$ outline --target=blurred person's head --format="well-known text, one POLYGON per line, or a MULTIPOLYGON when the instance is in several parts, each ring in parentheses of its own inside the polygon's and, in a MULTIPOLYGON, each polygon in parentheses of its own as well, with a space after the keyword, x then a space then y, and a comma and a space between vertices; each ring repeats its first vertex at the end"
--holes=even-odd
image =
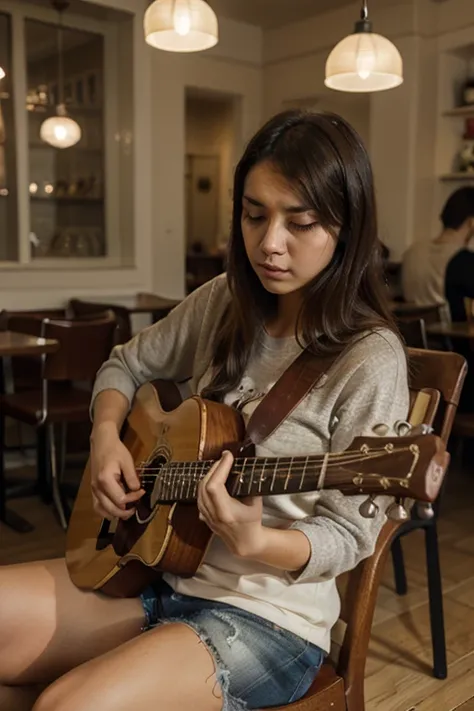
POLYGON ((474 236, 474 187, 464 187, 453 192, 446 202, 443 209, 440 217, 445 230, 450 230, 458 233, 466 243, 470 238, 474 236))

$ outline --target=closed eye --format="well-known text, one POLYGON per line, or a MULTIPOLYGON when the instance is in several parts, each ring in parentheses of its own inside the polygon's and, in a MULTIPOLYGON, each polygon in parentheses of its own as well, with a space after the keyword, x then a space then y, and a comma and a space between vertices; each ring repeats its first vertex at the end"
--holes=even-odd
POLYGON ((251 222, 256 223, 261 221, 265 219, 266 218, 262 215, 252 215, 249 213, 247 213, 243 216, 251 222))
POLYGON ((291 226, 298 231, 306 232, 314 229, 320 224, 316 221, 308 224, 305 224, 291 223, 291 226))

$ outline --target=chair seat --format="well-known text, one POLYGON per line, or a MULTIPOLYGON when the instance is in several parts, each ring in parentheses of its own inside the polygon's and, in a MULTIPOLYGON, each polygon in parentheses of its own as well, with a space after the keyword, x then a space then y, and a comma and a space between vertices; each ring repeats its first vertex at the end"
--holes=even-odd
POLYGON ((329 663, 324 663, 321 668, 313 683, 305 696, 298 701, 279 707, 271 707, 268 711, 346 711, 346 705, 343 679, 336 674, 333 666, 329 663))
MULTIPOLYGON (((46 422, 78 422, 87 420, 89 416, 90 392, 73 387, 65 388, 50 388, 48 395, 48 410, 46 422)), ((29 390, 22 392, 4 395, 0 398, 0 406, 3 415, 19 420, 32 425, 36 425, 40 422, 42 414, 42 390, 29 390)))

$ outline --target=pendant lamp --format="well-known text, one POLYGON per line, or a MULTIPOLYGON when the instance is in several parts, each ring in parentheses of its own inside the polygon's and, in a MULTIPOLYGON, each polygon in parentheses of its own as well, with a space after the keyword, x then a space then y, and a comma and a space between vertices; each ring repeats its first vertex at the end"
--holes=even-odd
POLYGON ((64 100, 63 52, 62 13, 69 6, 69 2, 62 0, 53 0, 52 4, 59 14, 58 37, 58 104, 56 108, 56 115, 45 120, 40 127, 40 136, 43 141, 54 147, 61 149, 67 148, 73 146, 81 139, 82 133, 79 123, 68 117, 64 100))
POLYGON ((156 48, 172 52, 195 52, 209 49, 218 43, 218 22, 215 13, 205 0, 155 0, 146 10, 144 18, 144 25, 145 39, 148 44, 156 48))
POLYGON ((395 45, 386 38, 372 32, 372 24, 368 18, 367 0, 363 0, 361 9, 360 20, 355 23, 354 33, 346 37, 335 46, 327 59, 325 85, 334 90, 349 92, 374 92, 390 89, 400 85, 403 81, 403 65, 401 56, 395 45))

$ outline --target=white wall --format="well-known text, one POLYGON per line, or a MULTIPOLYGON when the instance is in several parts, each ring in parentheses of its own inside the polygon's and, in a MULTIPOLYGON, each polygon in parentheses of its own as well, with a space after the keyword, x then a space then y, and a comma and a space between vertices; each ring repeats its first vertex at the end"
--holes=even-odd
POLYGON ((283 108, 300 97, 314 96, 316 108, 337 111, 353 124, 365 141, 371 157, 376 181, 381 237, 397 258, 411 238, 410 202, 413 189, 413 175, 410 179, 414 138, 412 129, 414 81, 412 70, 416 53, 416 38, 414 34, 414 11, 411 0, 391 7, 377 7, 375 2, 370 11, 375 31, 393 38, 401 52, 405 66, 405 83, 392 91, 368 95, 352 95, 331 91, 324 86, 325 61, 333 46, 352 30, 361 5, 355 3, 288 26, 267 32, 264 37, 264 58, 265 114, 269 115, 283 108))
POLYGON ((185 93, 187 87, 232 94, 238 98, 240 119, 236 128, 238 153, 259 126, 262 118, 262 74, 261 67, 262 37, 259 28, 220 19, 220 43, 208 52, 195 55, 176 55, 150 49, 152 60, 152 123, 154 128, 152 149, 153 163, 152 183, 153 187, 153 289, 162 294, 175 297, 183 296, 184 290, 185 216, 184 159, 186 149, 185 128, 185 93))

